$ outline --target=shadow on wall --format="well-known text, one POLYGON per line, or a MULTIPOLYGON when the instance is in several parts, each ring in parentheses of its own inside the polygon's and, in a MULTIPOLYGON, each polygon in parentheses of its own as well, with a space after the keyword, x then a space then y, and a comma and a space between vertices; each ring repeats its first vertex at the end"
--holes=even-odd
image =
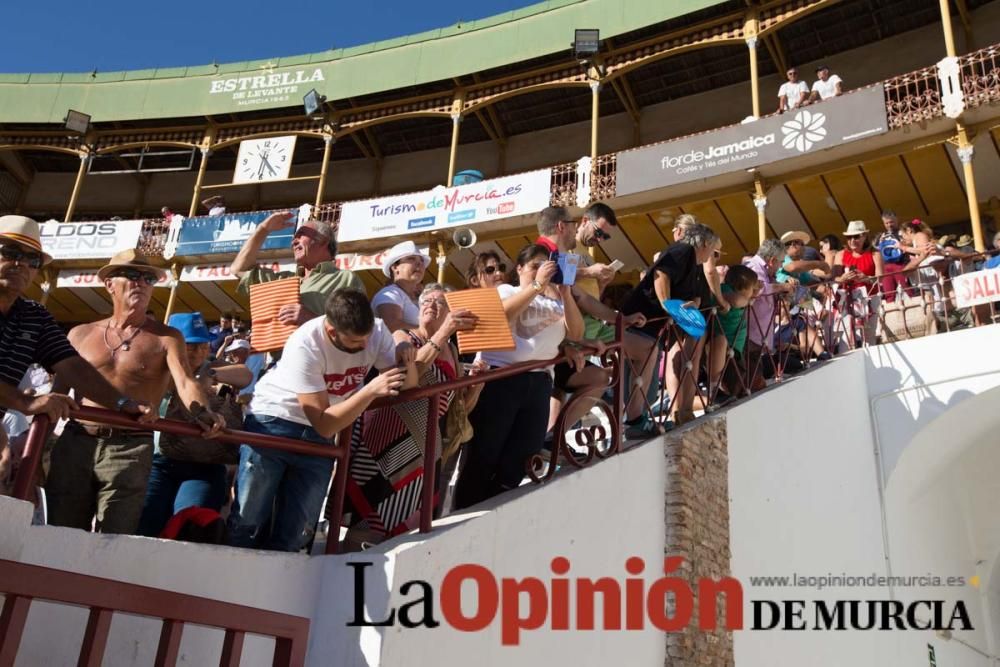
MULTIPOLYGON (((942 415, 924 425, 902 454, 885 489, 885 517, 891 567, 893 576, 915 576, 964 577, 964 582, 951 586, 908 588, 896 588, 896 594, 903 600, 914 597, 963 602, 969 611, 975 630, 956 635, 963 643, 985 653, 995 651, 1000 634, 1000 523, 996 519, 996 504, 1000 494, 1000 454, 996 434, 1000 426, 1000 386, 973 396, 967 391, 956 392, 942 415)), ((930 400, 928 410, 942 409, 935 398, 930 400)))
POLYGON ((889 386, 902 388, 872 397, 870 407, 880 468, 880 483, 884 489, 903 454, 912 440, 923 428, 955 406, 977 395, 966 389, 959 389, 948 395, 942 386, 959 380, 940 381, 928 384, 914 367, 910 364, 908 378, 904 379, 903 373, 892 367, 876 368, 870 372, 869 386, 882 387, 889 386), (947 396, 947 401, 942 400, 941 396, 947 396))

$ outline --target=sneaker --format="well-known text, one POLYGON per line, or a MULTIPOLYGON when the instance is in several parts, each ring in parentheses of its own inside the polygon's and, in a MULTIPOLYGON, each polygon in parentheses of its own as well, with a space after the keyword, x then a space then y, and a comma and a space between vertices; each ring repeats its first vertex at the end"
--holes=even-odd
POLYGON ((656 422, 644 417, 640 417, 633 422, 626 422, 625 437, 626 440, 645 440, 656 437, 661 434, 659 426, 656 422))
POLYGON ((824 362, 830 360, 832 357, 829 352, 824 351, 824 352, 816 356, 816 362, 824 362))

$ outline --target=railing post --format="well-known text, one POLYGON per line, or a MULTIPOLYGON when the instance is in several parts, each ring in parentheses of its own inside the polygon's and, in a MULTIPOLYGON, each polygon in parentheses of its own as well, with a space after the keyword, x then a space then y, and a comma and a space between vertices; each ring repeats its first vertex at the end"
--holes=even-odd
POLYGON ((352 422, 339 433, 335 444, 343 450, 343 456, 337 460, 333 484, 332 510, 330 515, 326 547, 326 554, 340 553, 340 534, 349 468, 349 460, 351 444, 351 439, 354 423, 352 422))
POLYGON ((44 444, 50 424, 50 418, 44 414, 39 414, 34 416, 30 426, 23 454, 22 462, 17 475, 13 491, 13 497, 22 500, 31 500, 30 493, 31 487, 41 460, 44 444))
MULTIPOLYGON (((420 512, 420 533, 430 533, 433 519, 434 507, 433 501, 436 489, 436 443, 438 435, 438 418, 441 396, 440 392, 428 397, 428 411, 425 438, 421 503, 420 512)), ((462 400, 457 391, 454 400, 462 400)))
POLYGON ((20 595, 6 595, 0 616, 0 667, 13 667, 15 662, 22 635, 32 598, 20 595))
POLYGON ((89 615, 84 637, 81 647, 78 663, 78 667, 100 667, 102 663, 114 610, 99 608, 92 608, 89 615))
POLYGON ((615 340, 618 346, 617 351, 617 361, 615 373, 613 395, 614 404, 613 408, 615 433, 612 437, 613 448, 611 453, 619 453, 624 442, 625 402, 625 364, 627 363, 624 342, 625 325, 623 316, 619 311, 615 323, 615 340))

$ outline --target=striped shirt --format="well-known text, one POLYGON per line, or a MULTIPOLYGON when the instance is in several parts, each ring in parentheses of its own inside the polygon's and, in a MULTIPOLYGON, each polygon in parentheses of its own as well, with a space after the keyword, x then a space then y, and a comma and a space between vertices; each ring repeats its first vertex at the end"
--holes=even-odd
MULTIPOLYGON (((57 324, 49 312, 39 303, 19 297, 6 315, 0 313, 0 377, 0 381, 17 387, 31 363, 38 363, 51 373, 56 363, 79 354, 69 342, 66 335, 57 324)), ((0 416, 8 409, 0 404, 0 416)))

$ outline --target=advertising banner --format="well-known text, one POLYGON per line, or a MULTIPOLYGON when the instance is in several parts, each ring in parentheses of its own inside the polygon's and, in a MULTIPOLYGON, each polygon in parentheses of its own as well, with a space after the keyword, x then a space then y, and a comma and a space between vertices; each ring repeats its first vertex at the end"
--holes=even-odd
MULTIPOLYGON (((173 256, 220 254, 237 253, 259 224, 270 215, 271 211, 258 212, 225 214, 214 216, 204 216, 190 217, 183 219, 176 237, 176 245, 173 256)), ((295 228, 289 228, 269 234, 260 250, 290 249, 295 228)))
POLYGON ((712 177, 727 173, 756 167, 885 133, 888 129, 883 85, 879 84, 812 105, 743 124, 619 153, 617 157, 616 195, 625 195, 712 177))
POLYGON ((43 249, 56 260, 99 259, 110 258, 118 252, 136 247, 141 235, 143 220, 118 220, 112 221, 69 223, 50 221, 40 224, 40 232, 43 249))
MULTIPOLYGON (((372 270, 381 271, 385 255, 388 250, 377 254, 343 253, 336 255, 335 262, 337 269, 355 271, 372 270)), ((430 250, 428 245, 417 246, 417 250, 424 255, 430 257, 430 250)))
MULTIPOLYGON (((61 288, 87 288, 104 289, 104 283, 98 279, 98 268, 91 269, 61 269, 58 274, 56 282, 56 287, 61 288)), ((154 287, 170 287, 172 282, 168 276, 155 283, 154 287)))
MULTIPOLYGON (((184 282, 211 282, 233 280, 239 279, 230 270, 230 263, 220 263, 216 264, 203 264, 182 266, 180 280, 184 282)), ((258 262, 259 266, 271 269, 276 272, 295 271, 295 263, 291 260, 276 260, 269 262, 258 262)))
POLYGON ((406 235, 412 233, 468 226, 488 221, 538 212, 549 205, 551 194, 551 169, 545 169, 449 188, 441 187, 428 191, 346 203, 342 207, 338 238, 342 242, 406 235))
POLYGON ((1000 268, 993 268, 954 276, 953 281, 958 307, 963 308, 990 303, 996 301, 1000 301, 1000 268))

